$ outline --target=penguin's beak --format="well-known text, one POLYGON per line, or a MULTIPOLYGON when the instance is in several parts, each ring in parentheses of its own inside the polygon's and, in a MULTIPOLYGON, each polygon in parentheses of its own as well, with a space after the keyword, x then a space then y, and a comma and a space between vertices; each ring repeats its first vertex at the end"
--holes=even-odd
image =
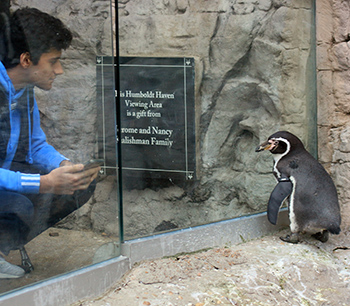
POLYGON ((264 142, 257 147, 256 146, 255 152, 260 152, 266 150, 270 150, 273 144, 271 142, 267 141, 265 142, 264 142))

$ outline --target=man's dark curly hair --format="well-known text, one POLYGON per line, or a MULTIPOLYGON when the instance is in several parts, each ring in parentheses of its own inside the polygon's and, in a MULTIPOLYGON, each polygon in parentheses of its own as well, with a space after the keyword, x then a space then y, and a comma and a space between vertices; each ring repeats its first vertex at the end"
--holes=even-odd
POLYGON ((2 61, 6 68, 10 68, 17 65, 19 62, 19 58, 22 53, 29 52, 32 61, 36 66, 42 54, 49 52, 53 49, 60 51, 66 49, 70 46, 72 39, 72 35, 69 29, 65 27, 62 21, 52 16, 37 9, 28 7, 16 10, 10 17, 9 21, 11 46, 13 50, 2 61))

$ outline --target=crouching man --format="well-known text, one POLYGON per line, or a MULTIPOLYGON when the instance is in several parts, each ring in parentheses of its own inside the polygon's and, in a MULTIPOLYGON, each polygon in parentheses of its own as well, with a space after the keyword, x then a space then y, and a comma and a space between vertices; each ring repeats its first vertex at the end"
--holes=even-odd
POLYGON ((101 168, 97 167, 84 171, 82 164, 73 164, 46 142, 46 137, 40 126, 39 110, 34 95, 34 87, 49 91, 56 77, 64 72, 60 62, 61 52, 70 46, 72 35, 60 20, 33 8, 24 8, 16 11, 10 16, 1 13, 0 20, 1 29, 0 36, 2 46, 0 50, 0 182, 0 250, 5 256, 12 250, 20 250, 22 257, 22 267, 11 264, 0 255, 0 278, 14 278, 21 277, 27 272, 31 271, 33 267, 24 248, 27 243, 48 228, 52 226, 88 201, 95 189, 95 180, 101 168))

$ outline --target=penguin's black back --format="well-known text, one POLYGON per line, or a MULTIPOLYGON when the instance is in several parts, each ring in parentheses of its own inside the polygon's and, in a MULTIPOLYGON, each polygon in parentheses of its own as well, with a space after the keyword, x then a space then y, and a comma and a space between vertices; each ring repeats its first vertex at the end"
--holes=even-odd
POLYGON ((305 148, 300 140, 292 134, 287 132, 280 132, 269 137, 271 138, 282 137, 288 140, 291 145, 290 152, 281 158, 277 164, 277 170, 286 176, 290 177, 293 182, 293 206, 295 217, 299 227, 306 231, 313 228, 323 228, 328 230, 334 234, 340 233, 340 224, 341 220, 337 192, 336 188, 330 176, 323 167, 305 148))

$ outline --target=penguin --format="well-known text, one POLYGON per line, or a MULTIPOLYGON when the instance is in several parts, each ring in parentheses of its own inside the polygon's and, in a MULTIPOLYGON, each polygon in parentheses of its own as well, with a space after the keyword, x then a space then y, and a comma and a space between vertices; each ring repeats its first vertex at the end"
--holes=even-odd
POLYGON ((297 243, 300 241, 300 234, 310 233, 315 238, 323 242, 327 242, 330 234, 340 234, 341 218, 337 192, 336 188, 330 176, 319 162, 307 151, 299 138, 288 131, 278 131, 270 136, 267 141, 262 143, 256 148, 255 152, 269 151, 273 154, 274 162, 273 169, 273 173, 278 182, 271 194, 269 200, 267 210, 268 219, 272 224, 276 224, 279 210, 285 200, 288 199, 288 208, 291 234, 284 237, 280 237, 284 242, 297 243))

